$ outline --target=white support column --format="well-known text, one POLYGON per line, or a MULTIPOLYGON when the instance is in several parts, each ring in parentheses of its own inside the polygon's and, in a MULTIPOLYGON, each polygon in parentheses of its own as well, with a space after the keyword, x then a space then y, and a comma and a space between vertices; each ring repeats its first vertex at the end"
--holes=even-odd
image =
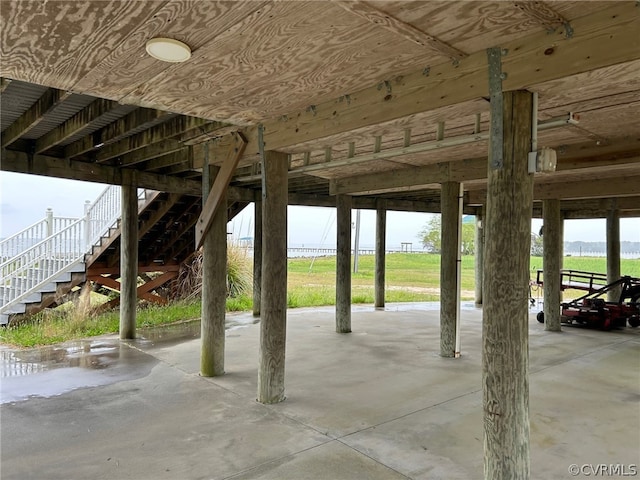
POLYGON ((136 176, 135 171, 123 170, 122 201, 121 230, 120 285, 120 339, 133 339, 136 335, 137 280, 138 258, 138 206, 136 176))
POLYGON ((270 151, 264 152, 261 144, 263 155, 263 166, 262 170, 263 180, 262 205, 263 227, 263 242, 260 339, 260 361, 258 383, 258 402, 268 404, 278 403, 285 399, 285 356, 287 300, 287 248, 288 154, 270 151))
POLYGON ((351 219, 351 214, 352 198, 348 195, 336 195, 337 209, 337 248, 336 271, 336 333, 351 333, 351 219))

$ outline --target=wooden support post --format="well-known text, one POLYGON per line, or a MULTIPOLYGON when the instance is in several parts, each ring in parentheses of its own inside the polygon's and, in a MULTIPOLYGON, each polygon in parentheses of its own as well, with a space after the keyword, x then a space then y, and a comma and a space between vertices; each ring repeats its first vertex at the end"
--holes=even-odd
MULTIPOLYGON (((614 208, 609 211, 606 222, 606 237, 607 259, 607 282, 611 283, 621 278, 620 257, 620 219, 619 210, 614 208)), ((621 293, 621 289, 617 287, 607 292, 607 301, 612 302, 618 302, 621 293)))
POLYGON ((261 307, 260 358, 258 385, 258 401, 267 404, 279 403, 285 399, 284 377, 285 371, 286 320, 287 298, 287 210, 288 188, 287 176, 288 166, 288 154, 269 151, 263 153, 262 173, 263 177, 262 205, 263 233, 261 307))
POLYGON ((543 220, 544 224, 543 241, 544 300, 544 312, 545 330, 550 331, 561 331, 560 313, 561 293, 561 266, 562 248, 561 244, 562 240, 562 222, 560 206, 560 201, 556 199, 551 199, 547 200, 543 200, 543 220))
POLYGON ((386 211, 384 199, 376 199, 376 238, 375 261, 375 308, 384 308, 385 304, 385 271, 386 249, 386 211))
POLYGON ((336 333, 351 333, 351 270, 350 266, 351 260, 351 217, 352 197, 348 195, 336 195, 337 217, 337 247, 336 270, 336 333))
POLYGON ((441 289, 440 302, 441 307, 440 314, 440 354, 444 357, 455 357, 459 353, 456 348, 457 331, 459 308, 459 293, 460 287, 458 278, 460 239, 461 210, 459 203, 459 197, 461 189, 461 184, 457 182, 446 182, 441 184, 441 261, 440 284, 441 289))
POLYGON ((261 306, 262 263, 262 201, 257 199, 254 203, 254 228, 253 251, 253 316, 260 316, 261 306))
POLYGON ((120 304, 120 339, 133 339, 136 335, 137 280, 138 256, 138 204, 136 178, 136 172, 129 170, 123 170, 122 174, 123 178, 121 193, 122 197, 121 206, 122 211, 121 218, 121 236, 120 269, 121 273, 120 304))
POLYGON ((503 129, 503 141, 498 143, 498 149, 491 148, 489 156, 488 188, 486 209, 483 296, 483 373, 484 477, 491 480, 528 479, 530 467, 529 452, 529 421, 528 298, 530 238, 533 192, 533 176, 528 173, 527 159, 531 146, 532 94, 526 91, 502 92, 503 105, 497 118, 492 115, 491 132, 498 121, 503 129))
MULTIPOLYGON (((219 208, 214 215, 208 228, 202 237, 202 293, 200 374, 204 377, 219 376, 225 374, 225 334, 226 290, 227 244, 226 232, 227 220, 227 208, 219 208)), ((207 162, 203 167, 203 205, 206 205, 207 197, 213 193, 210 186, 215 183, 215 178, 220 173, 218 168, 210 166, 207 162), (205 170, 210 171, 206 175, 205 170)), ((218 197, 221 204, 226 205, 226 191, 218 197)))
POLYGON ((484 239, 485 226, 484 225, 484 206, 479 209, 476 215, 475 246, 475 253, 474 257, 475 263, 475 304, 478 306, 482 305, 483 301, 483 293, 482 289, 483 277, 484 239))

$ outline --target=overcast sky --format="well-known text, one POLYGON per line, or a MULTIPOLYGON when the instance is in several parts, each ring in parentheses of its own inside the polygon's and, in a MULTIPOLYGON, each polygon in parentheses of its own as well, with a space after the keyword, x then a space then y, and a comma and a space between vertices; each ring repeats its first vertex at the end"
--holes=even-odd
MULTIPOLYGON (((52 207, 56 216, 80 217, 83 213, 85 200, 93 201, 105 189, 105 185, 28 175, 0 172, 0 237, 7 237, 44 218, 46 208, 52 207)), ((335 245, 336 230, 335 221, 335 209, 315 207, 289 207, 289 245, 293 247, 304 245, 317 247, 322 245, 331 246, 335 245)), ((412 242, 414 251, 422 249, 417 235, 430 218, 430 213, 388 212, 387 221, 387 248, 399 248, 401 242, 412 242)), ((593 220, 569 220, 565 222, 565 241, 606 241, 605 220, 593 220)), ((253 206, 247 208, 230 223, 229 230, 237 238, 253 235, 253 206)), ((362 210, 360 243, 363 248, 373 247, 375 242, 375 210, 362 210)), ((640 241, 640 219, 621 219, 621 241, 640 241)), ((534 220, 531 231, 538 232, 541 224, 541 220, 534 220)))

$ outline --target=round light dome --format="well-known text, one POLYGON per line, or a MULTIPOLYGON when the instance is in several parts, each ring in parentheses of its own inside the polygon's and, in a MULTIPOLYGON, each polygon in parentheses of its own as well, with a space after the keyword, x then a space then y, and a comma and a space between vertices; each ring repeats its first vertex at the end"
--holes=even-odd
POLYGON ((147 41, 146 46, 146 50, 149 55, 161 61, 176 63, 177 62, 183 62, 189 59, 191 55, 191 50, 189 46, 182 42, 174 39, 166 38, 154 38, 147 41))

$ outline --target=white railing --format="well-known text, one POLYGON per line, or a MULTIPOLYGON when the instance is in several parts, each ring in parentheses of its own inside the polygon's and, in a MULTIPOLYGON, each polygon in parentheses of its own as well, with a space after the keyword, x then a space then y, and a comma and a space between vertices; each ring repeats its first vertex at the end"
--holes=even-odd
POLYGON ((53 217, 53 212, 50 208, 46 210, 45 218, 9 237, 0 241, 0 263, 1 263, 15 256, 51 235, 65 228, 78 219, 77 218, 53 217))
POLYGON ((93 245, 116 223, 121 213, 121 187, 117 186, 108 186, 92 204, 85 204, 85 220, 87 225, 85 241, 87 250, 93 245))
MULTIPOLYGON (((49 209, 46 219, 33 225, 4 241, 2 247, 3 256, 0 260, 0 312, 20 302, 31 293, 54 280, 56 276, 82 261, 91 247, 117 223, 121 212, 121 192, 119 186, 108 186, 94 202, 85 204, 85 215, 82 219, 55 218, 49 209), (7 253, 22 246, 20 253, 4 256, 5 244, 7 253), (32 239, 30 246, 27 239, 32 239), (45 237, 34 244, 37 239, 45 237)), ((146 199, 146 191, 140 190, 138 198, 146 199)))
POLYGON ((81 218, 65 228, 26 250, 17 256, 0 264, 0 286, 2 286, 2 308, 7 308, 17 303, 34 291, 50 282, 53 278, 70 266, 82 259, 86 250, 84 238, 84 222, 81 218))

